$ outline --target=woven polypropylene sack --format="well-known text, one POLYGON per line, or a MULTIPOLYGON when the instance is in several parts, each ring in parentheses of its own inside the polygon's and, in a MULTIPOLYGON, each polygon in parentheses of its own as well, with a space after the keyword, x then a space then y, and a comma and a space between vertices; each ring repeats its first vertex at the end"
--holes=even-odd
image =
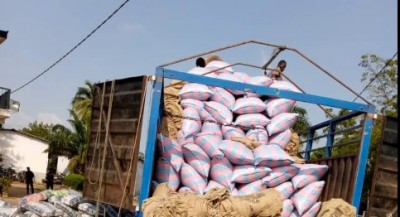
POLYGON ((213 60, 207 64, 205 68, 209 71, 211 70, 220 69, 216 71, 215 74, 218 74, 226 72, 228 73, 232 73, 235 71, 231 68, 233 67, 228 67, 229 64, 223 61, 219 60, 213 60), (221 69, 222 68, 224 69, 221 69))
POLYGON ((206 85, 194 83, 187 83, 189 84, 185 84, 181 90, 179 92, 179 96, 183 99, 196 99, 202 101, 206 100, 211 97, 213 93, 212 92, 206 85))
POLYGON ((261 128, 255 128, 257 129, 252 129, 248 130, 246 134, 246 138, 253 139, 257 140, 256 141, 260 142, 261 145, 267 145, 268 143, 269 138, 268 133, 265 129, 261 128))
POLYGON ((232 181, 236 183, 241 183, 245 184, 253 182, 259 180, 268 175, 271 171, 271 169, 267 167, 261 166, 257 167, 253 165, 238 165, 233 167, 232 181))
POLYGON ((179 174, 173 167, 170 163, 169 161, 164 158, 160 158, 157 162, 157 165, 155 173, 155 181, 158 183, 168 183, 172 190, 176 191, 178 188, 180 184, 180 179, 179 174))
POLYGON ((276 145, 280 147, 280 148, 284 150, 287 146, 291 140, 291 135, 292 133, 290 129, 288 129, 284 131, 271 136, 269 139, 268 145, 276 145))
POLYGON ((96 205, 95 205, 91 203, 82 203, 78 205, 78 210, 86 213, 91 215, 95 215, 96 213, 96 205))
POLYGON ((6 208, 10 207, 10 204, 6 201, 0 200, 0 210, 2 208, 6 208))
POLYGON ((188 187, 198 194, 203 194, 203 192, 207 185, 206 178, 202 177, 193 167, 188 164, 184 163, 182 166, 180 174, 181 181, 184 186, 188 187))
POLYGON ((209 70, 206 69, 202 67, 195 67, 191 69, 188 71, 188 73, 193 74, 199 75, 203 75, 209 71, 209 70))
POLYGON ((201 122, 199 114, 197 110, 191 107, 189 107, 183 110, 183 115, 184 119, 182 121, 182 131, 184 136, 186 137, 200 132, 201 130, 201 122))
POLYGON ((289 199, 287 199, 283 201, 283 207, 281 215, 281 217, 290 217, 290 216, 294 209, 294 206, 291 200, 289 199))
POLYGON ((181 146, 175 140, 165 136, 162 134, 158 134, 159 148, 161 153, 161 157, 162 157, 168 160, 178 173, 184 161, 183 159, 182 150, 181 146))
POLYGON ((295 86, 289 82, 287 81, 282 81, 274 80, 270 85, 269 87, 278 89, 291 91, 296 92, 300 92, 298 93, 302 92, 295 86))
POLYGON ((293 107, 296 102, 296 101, 288 99, 281 98, 277 98, 275 99, 270 99, 266 101, 265 100, 266 108, 267 109, 265 109, 268 116, 269 117, 274 117, 279 114, 289 112, 293 107))
POLYGON ((292 182, 288 181, 290 182, 285 182, 273 188, 275 189, 281 193, 281 196, 282 200, 286 200, 286 199, 290 198, 290 197, 295 191, 294 187, 293 186, 292 182))
POLYGON ((309 184, 313 182, 318 181, 323 177, 328 170, 328 166, 327 165, 309 164, 293 164, 293 166, 295 166, 299 168, 299 170, 297 174, 292 178, 292 182, 295 189, 303 188, 304 187, 309 184))
POLYGON ((284 166, 272 168, 271 171, 268 176, 267 176, 263 178, 263 182, 266 186, 271 188, 279 185, 289 180, 296 175, 299 169, 300 168, 290 165, 288 166, 284 166))
POLYGON ((197 110, 201 108, 204 108, 204 103, 201 101, 194 99, 182 99, 180 103, 183 109, 185 109, 189 107, 195 108, 197 110))
POLYGON ((231 195, 234 196, 241 196, 239 194, 239 190, 238 192, 237 188, 235 188, 231 191, 231 195))
POLYGON ((223 137, 221 129, 221 127, 218 123, 212 122, 204 122, 201 129, 201 133, 207 134, 211 134, 219 136, 222 140, 223 137))
POLYGON ((4 208, 0 208, 0 216, 3 217, 9 217, 9 216, 11 217, 16 216, 20 209, 16 207, 2 207, 4 208))
POLYGON ((270 167, 271 168, 290 165, 290 164, 294 163, 294 160, 283 150, 278 146, 274 145, 261 145, 253 151, 254 153, 255 161, 255 165, 264 166, 270 167))
POLYGON ((237 188, 240 196, 248 195, 250 194, 257 193, 265 189, 265 187, 262 182, 262 180, 256 180, 256 181, 246 184, 237 184, 237 188))
POLYGON ((185 162, 192 166, 198 173, 204 177, 208 177, 209 172, 210 168, 210 159, 203 149, 201 149, 198 145, 190 143, 188 143, 182 147, 182 151, 185 162))
POLYGON ((184 186, 183 186, 179 188, 178 192, 180 193, 184 193, 188 192, 195 193, 191 188, 184 186))
POLYGON ((318 202, 316 203, 301 216, 304 217, 314 217, 318 215, 316 214, 318 214, 321 207, 322 202, 321 204, 321 202, 318 202))
POLYGON ((246 73, 240 72, 236 72, 236 70, 233 74, 237 77, 241 79, 244 83, 247 83, 250 78, 250 76, 246 73))
POLYGON ((70 207, 77 208, 80 203, 84 202, 84 198, 80 196, 73 195, 70 195, 66 196, 61 199, 61 203, 62 203, 70 207))
POLYGON ((229 108, 222 104, 217 102, 211 101, 203 103, 205 104, 205 109, 217 122, 221 124, 228 125, 232 123, 233 119, 233 115, 229 108))
POLYGON ((237 114, 249 114, 260 113, 264 111, 266 107, 266 106, 259 98, 253 97, 243 97, 238 99, 237 99, 232 111, 237 114))
MULTIPOLYGON (((218 75, 218 79, 221 79, 235 82, 242 83, 243 83, 243 80, 239 77, 236 76, 232 73, 222 73, 218 75)), ((228 89, 226 89, 230 92, 235 95, 242 95, 245 93, 241 90, 228 89)))
MULTIPOLYGON (((246 81, 246 83, 259 86, 264 86, 266 87, 270 85, 273 81, 273 80, 265 76, 255 76, 248 78, 246 81)), ((258 97, 262 96, 260 94, 252 93, 246 93, 246 96, 253 97, 258 97)))
POLYGON ((261 114, 244 114, 238 116, 235 121, 234 124, 242 127, 246 129, 248 129, 260 126, 263 127, 267 126, 270 122, 270 119, 269 119, 265 116, 261 114))
POLYGON ((227 158, 223 157, 222 159, 213 159, 211 160, 211 164, 210 175, 211 179, 217 182, 226 188, 230 191, 232 191, 234 187, 234 185, 232 181, 233 167, 232 165, 227 158))
POLYGON ((30 195, 24 196, 24 197, 20 199, 19 204, 19 206, 22 206, 27 203, 32 202, 37 202, 37 203, 41 201, 43 201, 47 199, 45 194, 40 192, 41 193, 35 193, 30 195))
POLYGON ((51 204, 46 202, 39 202, 41 203, 33 202, 29 202, 23 206, 24 209, 35 213, 36 214, 43 217, 58 216, 62 215, 62 212, 55 207, 51 204))
POLYGON ((196 144, 202 149, 206 152, 205 153, 210 157, 208 158, 221 158, 225 155, 219 149, 220 144, 222 141, 221 137, 217 136, 218 135, 200 133, 196 135, 195 135, 194 139, 195 143, 196 144))
POLYGON ((54 205, 57 209, 61 210, 64 214, 63 216, 79 217, 82 215, 80 215, 79 211, 77 211, 70 207, 64 204, 59 202, 55 202, 54 205))
POLYGON ((180 130, 179 132, 178 130, 177 137, 177 143, 181 146, 182 146, 188 143, 194 143, 194 135, 192 135, 185 137, 182 130, 180 130))
POLYGON ((211 121, 216 122, 216 121, 208 111, 204 108, 200 108, 199 110, 199 114, 201 121, 211 121))
POLYGON ((254 164, 254 156, 251 150, 248 148, 243 144, 239 142, 228 140, 223 140, 220 145, 219 148, 224 154, 224 155, 232 164, 241 165, 245 165, 254 164))
POLYGON ((231 140, 234 137, 245 137, 245 133, 244 132, 241 128, 233 126, 224 126, 224 124, 221 128, 223 136, 223 139, 227 140, 231 140))
POLYGON ((209 181, 206 188, 204 189, 204 193, 206 193, 212 189, 215 188, 225 188, 224 186, 215 181, 211 180, 209 180, 209 181))
POLYGON ((297 119, 298 115, 297 113, 281 113, 272 118, 270 123, 267 125, 267 129, 268 133, 270 136, 284 131, 291 128, 295 123, 297 119))
POLYGON ((292 195, 290 199, 291 199, 299 214, 302 215, 315 204, 318 200, 323 189, 325 182, 323 181, 317 181, 319 182, 314 182, 297 191, 292 195))
POLYGON ((235 104, 235 98, 233 94, 223 88, 218 87, 215 87, 211 88, 214 93, 212 97, 211 96, 211 101, 214 101, 220 103, 224 105, 229 109, 232 110, 235 104))

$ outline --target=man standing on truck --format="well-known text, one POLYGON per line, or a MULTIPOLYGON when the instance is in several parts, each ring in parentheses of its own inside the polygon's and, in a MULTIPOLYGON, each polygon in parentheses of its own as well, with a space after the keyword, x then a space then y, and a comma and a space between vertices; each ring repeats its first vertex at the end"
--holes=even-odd
POLYGON ((34 192, 33 183, 35 175, 34 174, 30 169, 30 167, 27 167, 27 170, 25 174, 25 180, 27 192, 28 196, 29 194, 29 186, 31 189, 31 193, 33 194, 34 192))
POLYGON ((270 71, 267 75, 269 77, 273 80, 281 81, 282 79, 282 74, 284 71, 287 65, 286 61, 284 60, 280 60, 278 63, 277 68, 274 68, 276 69, 270 71))

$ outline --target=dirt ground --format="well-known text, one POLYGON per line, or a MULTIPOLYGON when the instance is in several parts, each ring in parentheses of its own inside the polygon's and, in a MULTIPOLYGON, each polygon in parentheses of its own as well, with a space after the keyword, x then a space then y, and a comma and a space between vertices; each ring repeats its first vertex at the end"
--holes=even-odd
MULTIPOLYGON (((3 192, 3 197, 0 197, 0 200, 3 200, 8 202, 12 205, 17 205, 20 199, 21 198, 27 195, 26 192, 26 187, 25 183, 15 182, 13 182, 11 186, 8 190, 8 196, 7 193, 3 192)), ((35 193, 38 192, 45 190, 46 187, 45 184, 39 183, 34 183, 34 191, 35 193)), ((62 186, 60 185, 54 185, 54 190, 57 190, 62 188, 62 186)))

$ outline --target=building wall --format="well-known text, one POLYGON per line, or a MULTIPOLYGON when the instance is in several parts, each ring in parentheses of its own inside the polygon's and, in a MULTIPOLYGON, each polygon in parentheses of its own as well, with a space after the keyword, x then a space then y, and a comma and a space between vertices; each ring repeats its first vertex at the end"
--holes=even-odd
POLYGON ((0 153, 3 153, 3 157, 4 159, 2 163, 4 167, 12 166, 18 172, 25 169, 29 166, 34 173, 36 178, 36 182, 41 182, 41 180, 45 178, 48 160, 47 153, 44 153, 44 150, 47 149, 48 144, 42 140, 31 137, 15 131, 0 130, 0 153))

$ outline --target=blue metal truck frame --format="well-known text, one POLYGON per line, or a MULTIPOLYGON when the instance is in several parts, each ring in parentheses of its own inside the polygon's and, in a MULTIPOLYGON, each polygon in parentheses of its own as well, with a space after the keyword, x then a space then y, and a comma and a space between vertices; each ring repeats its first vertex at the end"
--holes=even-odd
MULTIPOLYGON (((315 95, 277 89, 263 86, 259 86, 214 78, 166 69, 158 66, 155 73, 155 79, 153 85, 153 89, 150 113, 148 136, 146 147, 141 190, 139 200, 139 209, 138 216, 144 215, 141 211, 144 200, 150 197, 151 184, 155 159, 156 147, 156 137, 162 114, 162 94, 164 83, 164 79, 173 79, 219 87, 245 91, 279 98, 285 98, 308 103, 322 105, 337 108, 350 110, 354 111, 346 118, 350 118, 357 115, 364 114, 365 118, 363 123, 362 136, 359 154, 358 166, 353 197, 352 201, 352 205, 356 207, 358 212, 360 203, 363 184, 365 174, 373 124, 373 116, 369 114, 375 114, 375 107, 371 105, 347 101, 315 95)), ((340 119, 333 119, 314 126, 310 128, 311 132, 310 135, 318 129, 325 126, 331 126, 330 130, 340 119)), ((308 152, 312 149, 312 140, 310 139, 306 146, 306 160, 310 157, 308 152)), ((332 138, 328 138, 326 146, 332 145, 332 138)))

